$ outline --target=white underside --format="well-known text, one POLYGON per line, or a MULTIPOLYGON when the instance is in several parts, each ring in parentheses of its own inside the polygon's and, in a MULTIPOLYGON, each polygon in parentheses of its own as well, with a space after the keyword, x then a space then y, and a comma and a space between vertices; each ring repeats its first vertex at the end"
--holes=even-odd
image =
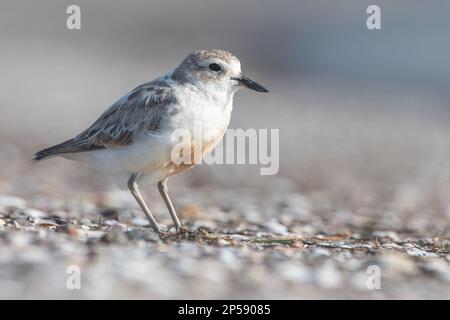
POLYGON ((125 147, 119 148, 104 149, 87 152, 68 154, 64 155, 65 158, 90 165, 108 174, 118 174, 147 173, 152 172, 156 174, 155 178, 159 178, 157 173, 170 161, 170 145, 169 141, 170 137, 151 135, 142 138, 137 142, 125 147))

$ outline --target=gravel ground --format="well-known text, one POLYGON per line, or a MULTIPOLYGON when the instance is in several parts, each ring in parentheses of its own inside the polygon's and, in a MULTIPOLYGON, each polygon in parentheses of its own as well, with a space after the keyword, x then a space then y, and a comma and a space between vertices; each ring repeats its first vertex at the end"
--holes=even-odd
MULTIPOLYGON (((196 192, 197 203, 185 203, 178 208, 186 229, 178 233, 170 228, 161 238, 152 232, 138 209, 127 205, 111 207, 99 205, 85 197, 60 201, 43 197, 28 199, 10 196, 0 196, 0 298, 45 298, 69 299, 74 298, 201 299, 255 299, 348 298, 357 299, 450 298, 450 238, 442 231, 437 231, 425 223, 406 226, 403 221, 389 214, 366 216, 347 211, 331 213, 301 194, 274 195, 258 204, 245 190, 211 191, 207 193, 209 201, 198 201, 205 191, 196 192), (81 288, 69 290, 66 284, 73 271, 70 266, 75 266, 81 271, 81 288), (272 210, 277 210, 277 215, 264 216, 272 210), (227 201, 240 196, 241 202, 227 201), (374 278, 380 272, 380 281, 374 278)), ((158 207, 156 213, 162 224, 170 224, 163 207, 158 207)), ((112 192, 108 196, 115 199, 128 199, 126 193, 112 192)))
MULTIPOLYGON (((448 48, 449 19, 443 10, 419 6, 419 1, 382 1, 387 23, 380 32, 369 35, 364 23, 365 11, 360 1, 287 1, 277 2, 219 1, 206 5, 196 0, 187 8, 185 1, 133 1, 121 6, 105 0, 81 1, 83 30, 69 31, 65 25, 65 2, 45 0, 30 10, 30 1, 2 1, 0 37, 0 218, 0 298, 330 298, 450 298, 450 111, 448 48), (35 151, 66 140, 87 128, 109 105, 129 89, 166 72, 193 49, 217 47, 233 51, 240 57, 244 70, 271 90, 264 96, 245 90, 236 95, 230 129, 279 129, 279 151, 270 152, 281 170, 275 176, 261 176, 260 169, 265 161, 258 156, 258 165, 202 165, 169 180, 172 197, 186 230, 177 235, 172 228, 161 239, 149 230, 141 211, 128 193, 115 191, 97 173, 59 158, 32 164, 35 151), (81 270, 81 289, 70 290, 74 277, 81 270)), ((144 196, 158 221, 168 226, 172 223, 156 188, 143 187, 144 196)), ((271 140, 269 151, 277 143, 271 140)))

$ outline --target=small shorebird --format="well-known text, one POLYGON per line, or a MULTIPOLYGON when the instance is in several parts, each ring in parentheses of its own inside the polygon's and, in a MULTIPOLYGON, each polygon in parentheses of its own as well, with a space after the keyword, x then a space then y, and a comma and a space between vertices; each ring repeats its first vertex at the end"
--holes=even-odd
MULTIPOLYGON (((147 217, 151 226, 156 232, 161 233, 161 229, 140 194, 138 183, 145 174, 155 182, 172 218, 176 231, 180 228, 181 224, 168 194, 167 177, 193 167, 197 161, 179 163, 173 160, 173 151, 180 141, 171 134, 176 130, 182 129, 193 134, 196 126, 202 129, 200 154, 193 157, 197 160, 213 149, 221 140, 228 126, 232 109, 233 95, 239 88, 244 87, 260 92, 269 92, 266 88, 242 75, 239 60, 229 52, 214 49, 196 51, 188 55, 177 68, 163 76, 152 81, 142 84, 123 96, 111 106, 88 128, 70 140, 37 152, 34 159, 36 161, 55 156, 61 156, 65 158, 89 164, 111 174, 120 175, 126 174, 128 179, 127 186, 147 217)), ((181 148, 180 155, 187 150, 181 148)))

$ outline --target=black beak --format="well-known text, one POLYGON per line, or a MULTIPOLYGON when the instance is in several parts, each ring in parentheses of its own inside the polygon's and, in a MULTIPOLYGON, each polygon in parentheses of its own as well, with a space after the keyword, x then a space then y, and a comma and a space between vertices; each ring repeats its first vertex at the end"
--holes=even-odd
POLYGON ((270 92, 264 86, 246 77, 242 76, 243 77, 236 77, 231 79, 238 81, 242 86, 243 86, 249 89, 254 90, 260 92, 270 92))

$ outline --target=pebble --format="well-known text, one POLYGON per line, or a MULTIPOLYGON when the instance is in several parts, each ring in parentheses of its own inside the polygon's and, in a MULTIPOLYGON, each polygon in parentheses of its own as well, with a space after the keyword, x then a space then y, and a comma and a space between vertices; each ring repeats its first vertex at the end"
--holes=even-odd
POLYGON ((317 283, 321 286, 327 288, 336 288, 340 285, 342 280, 341 278, 341 274, 335 265, 331 262, 327 262, 320 266, 321 267, 315 269, 315 278, 317 283))
POLYGON ((130 240, 140 240, 156 242, 160 241, 160 237, 154 232, 149 229, 133 229, 135 230, 130 230, 126 232, 126 234, 130 240))
MULTIPOLYGON (((111 226, 115 227, 120 228, 123 230, 127 230, 128 228, 128 226, 126 224, 119 222, 116 220, 106 220, 102 222, 102 225, 111 226)), ((94 225, 95 227, 97 226, 95 225, 94 225)))
POLYGON ((133 218, 131 222, 134 226, 138 226, 142 227, 149 226, 149 222, 148 220, 144 218, 136 217, 137 218, 133 218))
POLYGON ((245 236, 238 234, 232 234, 228 235, 228 237, 234 240, 243 241, 247 241, 250 239, 246 236, 245 236))
POLYGON ((239 262, 232 248, 228 247, 225 247, 219 251, 219 255, 218 256, 220 260, 224 263, 233 267, 233 268, 238 266, 239 262))
POLYGON ((380 238, 389 238, 396 242, 397 242, 401 240, 397 233, 390 231, 374 231, 372 234, 373 237, 380 238))
POLYGON ((263 227, 267 229, 270 232, 274 233, 278 235, 286 235, 289 233, 287 227, 279 223, 275 220, 270 220, 270 221, 263 224, 263 227))
POLYGON ((30 201, 34 208, 28 208, 25 200, 14 197, 0 197, 0 281, 5 289, 0 291, 0 297, 17 297, 24 294, 22 289, 12 294, 17 285, 27 289, 27 294, 66 298, 74 297, 64 286, 67 265, 80 265, 83 276, 83 290, 77 293, 81 298, 142 298, 254 298, 355 297, 401 298, 406 291, 411 296, 429 296, 432 289, 444 296, 450 289, 450 255, 443 254, 449 243, 445 235, 439 236, 439 243, 432 238, 416 238, 408 233, 415 245, 407 242, 399 227, 393 231, 383 226, 371 231, 366 218, 352 219, 351 211, 341 210, 340 217, 351 225, 340 226, 333 217, 335 212, 331 210, 324 215, 319 212, 312 215, 315 204, 302 195, 289 201, 290 194, 272 206, 268 199, 269 209, 259 206, 251 197, 246 203, 230 205, 230 211, 202 204, 202 213, 193 210, 183 222, 189 231, 185 236, 177 235, 172 228, 163 240, 148 228, 147 220, 140 214, 123 214, 128 209, 111 209, 110 215, 103 212, 104 223, 99 227, 97 221, 103 210, 93 204, 80 201, 52 203, 45 199, 38 205, 30 201), (371 265, 379 266, 382 273, 382 290, 366 290, 367 277, 366 268, 371 265), (280 211, 271 220, 271 211, 278 207, 280 211), (115 210, 120 211, 121 223, 117 219, 115 210), (379 239, 381 248, 375 244, 375 238, 379 239))
POLYGON ((231 245, 230 242, 222 238, 217 239, 217 242, 216 242, 218 246, 229 246, 231 245))
POLYGON ((127 244, 129 243, 129 239, 121 227, 113 226, 108 232, 101 237, 101 240, 107 243, 114 243, 124 245, 122 244, 127 244))
POLYGON ((435 257, 439 256, 435 253, 433 252, 428 252, 424 250, 418 248, 408 243, 409 244, 405 244, 405 246, 407 249, 406 251, 408 255, 412 256, 421 257, 435 257))
POLYGON ((86 229, 80 228, 82 229, 78 229, 78 234, 85 236, 87 240, 97 240, 102 238, 106 233, 105 231, 95 230, 86 229))
POLYGON ((299 194, 290 194, 289 196, 284 199, 284 203, 289 210, 288 212, 292 213, 296 218, 306 219, 311 216, 312 209, 312 205, 308 198, 303 195, 299 194))
POLYGON ((399 250, 404 248, 402 246, 395 243, 382 243, 381 246, 386 249, 395 249, 399 250))
POLYGON ((399 274, 403 274, 412 275, 418 273, 418 267, 410 257, 396 253, 388 253, 381 256, 379 260, 380 260, 380 265, 383 266, 383 270, 391 275, 399 274))
POLYGON ((442 259, 429 259, 425 265, 424 264, 424 268, 428 271, 429 271, 433 272, 437 274, 445 281, 450 283, 450 264, 444 260, 442 259))
POLYGON ((310 256, 315 257, 326 257, 330 256, 330 251, 331 250, 320 247, 314 247, 309 250, 310 256))
POLYGON ((44 212, 36 209, 30 208, 28 208, 23 211, 25 215, 36 219, 39 218, 43 218, 47 217, 47 213, 44 212))
POLYGON ((202 217, 203 215, 201 208, 194 204, 189 204, 184 206, 179 210, 180 218, 189 219, 198 219, 202 217))
POLYGON ((245 221, 251 224, 261 224, 263 220, 261 213, 256 210, 252 208, 244 211, 245 221))
POLYGON ((38 218, 34 220, 34 224, 35 224, 42 227, 57 227, 61 225, 55 221, 51 219, 39 218, 38 218))
POLYGON ((278 274, 280 274, 283 279, 292 282, 296 282, 305 283, 312 282, 312 275, 313 271, 309 268, 303 265, 297 263, 291 262, 283 262, 278 265, 276 269, 278 274))
POLYGON ((21 209, 25 207, 26 207, 26 201, 23 199, 18 197, 12 196, 0 196, 0 208, 16 208, 21 209))

